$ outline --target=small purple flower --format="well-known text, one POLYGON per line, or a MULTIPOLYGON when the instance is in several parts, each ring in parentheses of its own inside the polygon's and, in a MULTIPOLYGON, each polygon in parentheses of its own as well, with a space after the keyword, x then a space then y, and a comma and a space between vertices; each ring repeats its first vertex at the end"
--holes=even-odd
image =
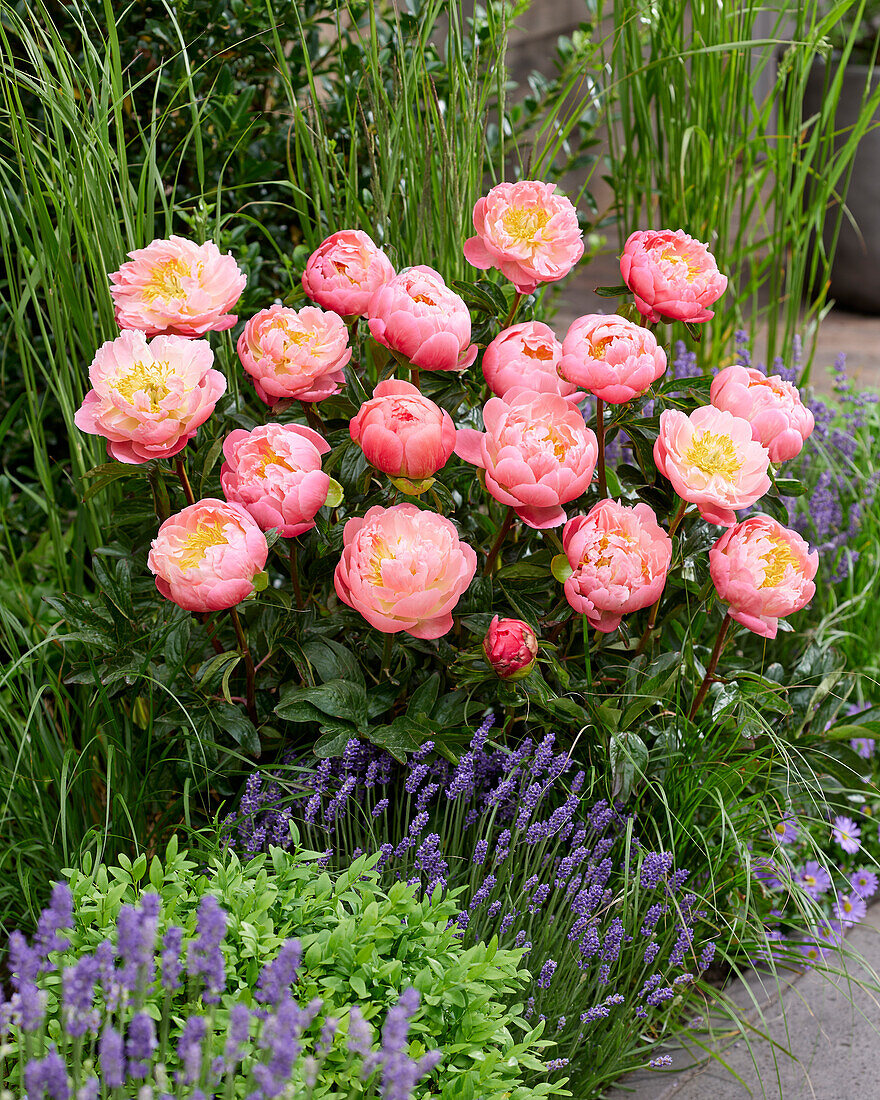
POLYGON ((139 906, 123 905, 117 919, 117 950, 122 962, 118 976, 119 982, 123 989, 133 992, 140 991, 152 981, 155 962, 155 946, 160 906, 159 897, 151 892, 143 895, 139 906))
POLYGON ((197 1083, 201 1075, 203 1061, 203 1044, 207 1031, 207 1022, 203 1016, 190 1016, 185 1023, 177 1047, 177 1053, 182 1067, 177 1074, 179 1083, 188 1084, 193 1084, 197 1083))
POLYGON ((60 935, 61 930, 71 928, 73 924, 73 899, 69 884, 59 882, 53 885, 49 907, 43 910, 38 920, 36 934, 34 938, 34 946, 43 961, 47 960, 50 952, 67 949, 70 942, 68 937, 60 935))
POLYGON ((213 895, 205 895, 200 903, 197 914, 197 938, 191 941, 188 948, 187 960, 190 977, 201 977, 205 985, 203 1000, 207 1003, 219 1003, 219 995, 225 985, 225 965, 221 946, 226 931, 227 915, 213 895))
POLYGON ((644 857, 640 872, 641 885, 643 889, 655 889, 659 883, 671 870, 673 862, 673 856, 671 852, 647 852, 644 857))
POLYGON ((65 967, 62 976, 62 1015, 66 1032, 73 1037, 80 1037, 90 1030, 96 1030, 99 1024, 98 1014, 92 1009, 95 987, 98 975, 98 960, 92 955, 83 955, 75 964, 65 967))
POLYGON ((861 868, 851 874, 849 880, 853 890, 859 897, 866 899, 871 898, 877 890, 878 886, 878 877, 876 873, 866 868, 861 868))
POLYGON ((793 843, 797 840, 799 833, 793 814, 788 813, 775 824, 772 834, 773 839, 779 843, 787 845, 793 843))
POLYGON ((871 759, 874 754, 875 748, 875 740, 868 738, 855 738, 850 741, 851 748, 862 758, 866 760, 871 759))
POLYGON ((259 1003, 277 1007, 288 994, 292 985, 296 980, 297 973, 302 957, 301 944, 298 939, 288 939, 283 943, 278 955, 273 961, 264 965, 258 980, 255 998, 259 1003))
POLYGON ((241 1059, 242 1053, 242 1047, 249 1037, 251 1013, 247 1006, 239 1002, 231 1007, 229 1019, 229 1029, 224 1052, 224 1068, 227 1073, 233 1073, 241 1059))
POLYGON ((154 1022, 150 1016, 142 1011, 133 1016, 129 1025, 126 1042, 126 1054, 128 1061, 128 1074, 134 1079, 145 1079, 149 1071, 153 1054, 157 1046, 154 1022))
POLYGON ((44 1095, 48 1095, 49 1100, 68 1100, 70 1093, 65 1063, 53 1045, 49 1047, 49 1051, 42 1059, 32 1059, 24 1068, 24 1081, 26 1094, 29 1100, 41 1100, 44 1095))
POLYGON ((834 818, 832 828, 832 837, 844 851, 853 855, 861 849, 861 843, 859 839, 862 830, 848 817, 841 815, 834 818))
POLYGON ((103 1029, 99 1044, 99 1052, 102 1081, 107 1087, 114 1088, 121 1087, 124 1083, 125 1072, 124 1047, 122 1036, 108 1022, 103 1029))
POLYGON ((802 870, 796 873, 794 881, 800 885, 809 896, 816 900, 831 888, 831 879, 828 873, 821 865, 814 861, 807 861, 802 870))
POLYGON ((374 818, 381 816, 387 809, 389 805, 389 798, 381 798, 376 804, 372 810, 371 813, 374 818))
POLYGON ((558 965, 556 961, 552 959, 547 959, 542 968, 536 983, 538 987, 545 989, 549 987, 558 965))
POLYGON ((864 919, 866 912, 866 901, 856 893, 846 894, 841 893, 837 896, 834 906, 834 914, 844 927, 852 926, 864 919))
POLYGON ((652 1068, 658 1068, 667 1067, 672 1064, 672 1058, 668 1055, 661 1055, 649 1061, 649 1066, 652 1068))
POLYGON ((180 977, 182 970, 181 954, 183 939, 183 929, 177 926, 170 925, 164 934, 162 942, 163 946, 160 961, 161 984, 166 991, 173 991, 180 988, 181 984, 180 977))
POLYGON ((368 1056, 372 1048, 373 1035, 372 1028, 364 1018, 359 1006, 352 1006, 349 1011, 349 1019, 347 1033, 347 1044, 349 1052, 364 1057, 368 1056))

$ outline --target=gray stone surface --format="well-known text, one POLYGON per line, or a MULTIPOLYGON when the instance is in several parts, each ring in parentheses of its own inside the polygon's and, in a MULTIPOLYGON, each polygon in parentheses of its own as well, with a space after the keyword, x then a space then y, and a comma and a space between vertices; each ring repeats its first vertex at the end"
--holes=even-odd
POLYGON ((880 907, 874 904, 863 923, 847 936, 847 956, 836 954, 828 959, 828 967, 841 973, 832 975, 811 971, 777 986, 770 976, 749 975, 748 986, 738 981, 729 994, 740 1008, 742 1034, 728 1021, 719 1021, 714 1029, 693 1030, 694 1038, 718 1055, 710 1058, 697 1042, 666 1052, 673 1056, 673 1067, 666 1071, 645 1071, 626 1078, 609 1095, 609 1100, 740 1100, 750 1097, 785 1100, 878 1100, 880 1094, 880 907))

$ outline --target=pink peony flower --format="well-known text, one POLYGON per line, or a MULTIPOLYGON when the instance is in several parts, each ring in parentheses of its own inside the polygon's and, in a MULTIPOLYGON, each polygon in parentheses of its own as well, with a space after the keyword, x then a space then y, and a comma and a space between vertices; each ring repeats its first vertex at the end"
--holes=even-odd
POLYGON ((582 234, 578 222, 576 209, 565 195, 556 195, 554 184, 537 181, 522 180, 515 183, 499 183, 476 202, 473 213, 476 235, 464 243, 464 254, 469 263, 479 269, 498 268, 520 293, 531 293, 539 284, 558 280, 566 276, 582 257, 584 250, 582 234))
POLYGON ((447 287, 439 273, 428 266, 415 266, 404 270, 376 290, 370 301, 367 313, 371 334, 379 343, 404 356, 416 367, 429 370, 463 370, 472 364, 479 350, 471 342, 471 318, 464 301, 447 287))
POLYGON ((84 432, 106 437, 108 453, 117 460, 132 464, 171 457, 181 451, 213 411, 216 402, 226 389, 224 376, 212 367, 214 355, 207 341, 194 341, 177 336, 159 336, 148 342, 142 331, 125 329, 115 340, 105 342, 97 351, 88 371, 92 387, 74 416, 74 423, 84 432))
POLYGON ((765 447, 752 439, 751 427, 747 421, 709 405, 698 408, 689 417, 676 409, 661 412, 659 433, 653 452, 658 470, 669 479, 680 498, 697 504, 703 519, 722 526, 732 526, 736 521, 735 510, 747 507, 759 499, 771 487, 768 475, 769 455, 765 447))
POLYGON ((362 518, 352 518, 345 524, 343 554, 335 572, 334 582, 339 599, 360 613, 370 625, 385 633, 407 632, 417 638, 434 639, 446 634, 453 626, 452 611, 470 583, 476 569, 477 559, 473 549, 461 541, 452 522, 434 512, 421 510, 413 504, 401 504, 390 508, 371 507, 362 518))
POLYGON ((628 507, 604 498, 585 516, 575 517, 566 524, 563 533, 563 545, 572 573, 564 585, 565 596, 575 611, 585 614, 591 626, 605 633, 611 632, 619 626, 623 615, 652 605, 662 593, 671 559, 672 545, 669 534, 659 525, 652 509, 643 503, 628 507))
POLYGON ((500 619, 497 613, 493 618, 482 645, 486 660, 501 679, 518 680, 527 676, 534 666, 538 650, 538 641, 534 630, 527 624, 521 620, 509 618, 500 619))
POLYGON ((809 603, 815 592, 813 580, 818 567, 818 556, 798 533, 783 526, 771 517, 761 514, 750 516, 726 531, 709 551, 710 573, 720 599, 728 603, 731 617, 759 635, 775 639, 779 619, 801 609, 809 603))
POLYGON ((343 230, 329 236, 309 258, 302 279, 303 288, 306 294, 321 307, 345 317, 360 316, 366 312, 373 292, 392 279, 395 273, 390 261, 366 233, 358 230, 343 230))
POLYGON ((321 456, 330 451, 330 446, 320 434, 302 425, 269 423, 248 431, 236 429, 225 438, 223 445, 225 461, 221 469, 221 483, 226 500, 244 506, 263 531, 277 528, 283 538, 292 538, 314 527, 316 514, 326 501, 331 478, 321 470, 321 456))
POLYGON ((728 278, 719 272, 714 258, 706 246, 682 231, 659 230, 632 233, 626 242, 620 263, 622 278, 634 295, 637 308, 652 324, 664 319, 695 323, 708 321, 715 315, 708 307, 724 293, 728 278))
POLYGON ((804 442, 815 426, 813 413, 802 402, 797 388, 777 375, 768 377, 758 370, 738 365, 732 365, 720 371, 713 380, 710 391, 710 402, 717 408, 725 410, 748 421, 751 425, 753 438, 768 448, 771 462, 778 463, 792 459, 800 453, 804 442))
POLYGON ((558 395, 514 388, 502 398, 491 398, 483 408, 484 433, 468 428, 458 430, 455 452, 459 457, 485 470, 486 488, 496 500, 512 507, 527 526, 540 529, 557 526, 565 522, 566 514, 561 505, 577 498, 587 490, 593 476, 598 450, 595 434, 586 425, 579 411, 558 395))
POLYGON ((534 391, 559 394, 573 404, 581 402, 587 395, 577 390, 576 386, 562 379, 557 372, 557 365, 562 353, 562 346, 549 326, 541 322, 533 321, 515 325, 499 333, 485 349, 482 362, 483 374, 492 392, 501 398, 512 388, 527 388, 534 391))
POLYGON ((241 602, 254 590, 253 578, 264 569, 268 555, 268 545, 262 530, 242 506, 207 497, 164 521, 152 543, 148 559, 149 568, 156 576, 156 586, 162 595, 188 611, 201 612, 227 609, 241 602))
POLYGON ((601 400, 614 404, 622 404, 644 393, 666 371, 666 354, 650 331, 618 315, 589 314, 578 318, 569 328, 562 345, 562 354, 556 369, 562 379, 588 390, 601 400))
POLYGON ((207 331, 221 331, 234 326, 238 317, 227 312, 236 304, 246 284, 246 276, 230 254, 223 255, 212 241, 201 245, 173 234, 168 240, 156 239, 145 248, 129 252, 130 260, 109 276, 116 320, 121 329, 139 329, 149 336, 174 335, 190 338, 202 337, 207 331))
POLYGON ((258 313, 247 322, 237 344, 238 355, 245 369, 253 378, 258 396, 271 407, 281 399, 317 402, 339 392, 344 382, 343 368, 350 361, 349 333, 341 317, 314 307, 304 307, 298 311, 276 303, 258 313))
POLYGON ((363 404, 349 426, 351 438, 358 443, 371 465, 393 478, 401 478, 414 483, 425 481, 445 465, 453 452, 456 439, 456 430, 450 415, 408 382, 390 379, 377 384, 372 399, 363 404))

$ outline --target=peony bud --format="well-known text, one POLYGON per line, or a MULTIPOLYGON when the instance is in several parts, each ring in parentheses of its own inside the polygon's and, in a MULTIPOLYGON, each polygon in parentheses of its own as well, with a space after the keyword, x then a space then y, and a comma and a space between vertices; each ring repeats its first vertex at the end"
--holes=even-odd
POLYGON ((502 680, 518 680, 527 676, 534 666, 538 650, 538 641, 535 633, 530 626, 521 620, 509 618, 500 619, 496 614, 482 643, 486 660, 502 680))

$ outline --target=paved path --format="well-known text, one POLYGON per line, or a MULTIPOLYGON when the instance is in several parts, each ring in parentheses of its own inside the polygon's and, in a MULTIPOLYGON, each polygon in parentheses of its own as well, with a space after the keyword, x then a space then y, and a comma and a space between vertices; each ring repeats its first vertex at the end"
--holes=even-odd
POLYGON ((832 977, 813 971, 789 979, 778 988, 771 977, 750 976, 748 986, 738 981, 729 994, 740 1007, 746 1038, 732 1029, 729 1022, 722 1023, 713 1034, 694 1031, 695 1038, 704 1043, 728 1064, 728 1070, 696 1045, 663 1052, 674 1056, 671 1070, 641 1072, 623 1080, 608 1100, 745 1100, 750 1097, 778 1100, 880 1100, 880 948, 880 904, 868 910, 867 919, 851 931, 847 939, 848 952, 859 958, 829 957, 829 966, 844 973, 832 977), (759 1037, 761 1032, 769 1035, 773 1043, 759 1037), (859 982, 874 989, 860 988, 859 982))

